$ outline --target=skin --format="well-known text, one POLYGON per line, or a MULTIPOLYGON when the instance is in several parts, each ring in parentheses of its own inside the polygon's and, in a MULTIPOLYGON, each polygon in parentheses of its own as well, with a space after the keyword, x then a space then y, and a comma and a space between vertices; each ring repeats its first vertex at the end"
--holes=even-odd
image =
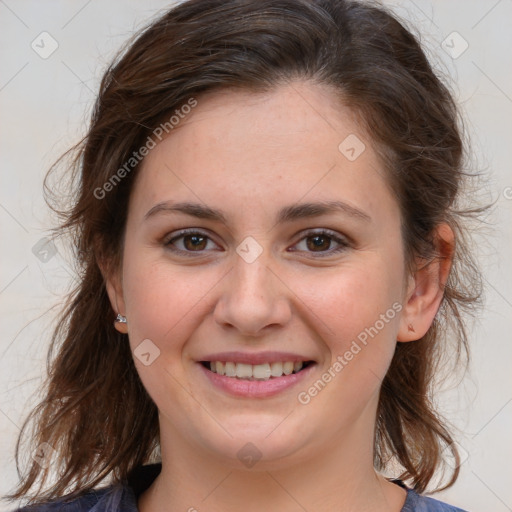
POLYGON ((406 275, 398 205, 387 185, 382 162, 351 112, 325 87, 307 82, 294 82, 265 93, 222 91, 201 96, 192 112, 146 156, 132 192, 128 213, 122 265, 117 274, 107 276, 107 286, 113 309, 127 317, 127 325, 118 325, 119 331, 128 333, 132 351, 146 338, 160 350, 160 355, 147 367, 134 357, 141 380, 159 409, 163 472, 138 501, 141 512, 190 510, 229 511, 400 511, 405 500, 405 491, 373 470, 373 439, 378 393, 398 341, 411 343, 425 334, 439 306, 453 248, 453 234, 446 224, 438 227, 439 249, 445 257, 412 275, 406 275), (233 397, 213 387, 195 362, 208 353, 229 350, 257 352, 266 350, 289 351, 317 361, 306 381, 277 395, 262 399, 233 397), (333 365, 338 355, 344 355, 359 334, 374 323, 397 302, 402 308, 306 406, 296 398, 333 365), (365 212, 370 221, 339 212, 278 224, 275 218, 279 209, 292 204, 337 199, 365 212), (146 213, 158 203, 171 200, 196 202, 223 211, 227 222, 197 218, 180 213, 160 212, 145 219, 146 213), (355 161, 349 161, 337 147, 349 134, 357 134, 367 148, 355 161), (332 253, 339 245, 331 238, 321 239, 321 249, 315 249, 309 229, 329 229, 350 242, 341 252, 332 253), (235 248, 249 235, 263 248, 260 256, 250 264, 238 255, 235 248), (165 244, 183 228, 196 228, 209 237, 198 249, 181 237, 170 246, 165 244), (236 455, 250 441, 261 453, 261 458, 249 469, 236 455), (172 252, 171 247, 189 251, 191 258, 172 252))

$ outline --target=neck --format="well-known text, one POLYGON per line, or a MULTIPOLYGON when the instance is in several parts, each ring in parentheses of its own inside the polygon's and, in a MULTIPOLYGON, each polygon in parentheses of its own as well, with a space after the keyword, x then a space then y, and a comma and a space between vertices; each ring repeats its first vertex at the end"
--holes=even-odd
MULTIPOLYGON (((380 512, 399 512, 405 500, 405 490, 376 474, 373 468, 373 446, 364 439, 354 439, 353 435, 325 447, 325 440, 320 440, 315 456, 296 456, 294 464, 285 465, 274 462, 268 463, 262 459, 249 469, 241 469, 233 464, 214 455, 199 451, 182 439, 178 442, 170 442, 171 439, 179 439, 176 432, 161 438, 162 458, 162 471, 150 488, 140 496, 138 505, 141 512, 152 512, 164 510, 168 512, 185 511, 233 512, 243 510, 247 512, 259 512, 263 510, 278 510, 282 512, 312 511, 319 512, 365 511, 380 512)), ((169 432, 172 428, 161 423, 161 431, 169 432)))

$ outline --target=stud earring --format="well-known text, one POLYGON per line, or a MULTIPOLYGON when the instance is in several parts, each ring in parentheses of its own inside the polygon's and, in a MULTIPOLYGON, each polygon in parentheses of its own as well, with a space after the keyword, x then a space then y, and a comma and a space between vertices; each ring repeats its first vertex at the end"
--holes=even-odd
POLYGON ((114 324, 115 329, 119 332, 123 334, 127 334, 128 333, 127 326, 127 318, 121 314, 117 314, 114 324))
POLYGON ((115 322, 118 323, 126 324, 127 322, 127 321, 126 317, 122 316, 121 314, 117 314, 117 316, 115 322))
POLYGON ((410 332, 414 332, 415 334, 415 331, 412 325, 413 324, 409 324, 408 327, 408 331, 410 332))

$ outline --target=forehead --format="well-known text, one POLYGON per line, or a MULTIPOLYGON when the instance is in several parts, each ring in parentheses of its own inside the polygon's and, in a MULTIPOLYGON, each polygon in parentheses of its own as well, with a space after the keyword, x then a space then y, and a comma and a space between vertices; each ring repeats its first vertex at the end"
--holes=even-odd
POLYGON ((363 207, 369 214, 378 215, 381 209, 397 209, 394 199, 387 186, 383 164, 375 151, 371 140, 358 124, 354 115, 328 88, 310 83, 296 83, 281 86, 264 93, 236 90, 226 90, 209 93, 197 98, 197 104, 191 112, 183 116, 167 137, 145 156, 133 193, 135 206, 148 209, 158 202, 168 200, 193 200, 229 210, 234 213, 258 208, 268 210, 280 203, 294 203, 303 198, 309 200, 342 200, 363 207))

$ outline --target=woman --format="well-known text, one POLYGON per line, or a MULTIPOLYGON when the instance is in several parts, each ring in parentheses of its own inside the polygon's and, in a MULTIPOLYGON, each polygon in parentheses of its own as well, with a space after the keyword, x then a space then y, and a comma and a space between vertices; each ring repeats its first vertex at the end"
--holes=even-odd
MULTIPOLYGON (((465 176, 462 170, 463 148, 455 105, 446 87, 436 78, 417 41, 388 11, 361 3, 335 0, 277 0, 251 1, 190 0, 176 6, 148 27, 106 72, 88 133, 76 151, 76 201, 61 228, 73 234, 83 275, 54 336, 53 356, 45 400, 34 410, 33 460, 11 498, 25 498, 38 510, 184 510, 445 511, 458 509, 421 495, 433 485, 446 453, 459 460, 451 435, 430 401, 437 364, 446 349, 449 330, 460 351, 467 344, 461 313, 477 300, 479 277, 469 253, 457 203, 465 176)), ((459 469, 455 470, 440 488, 454 484, 459 469)))

